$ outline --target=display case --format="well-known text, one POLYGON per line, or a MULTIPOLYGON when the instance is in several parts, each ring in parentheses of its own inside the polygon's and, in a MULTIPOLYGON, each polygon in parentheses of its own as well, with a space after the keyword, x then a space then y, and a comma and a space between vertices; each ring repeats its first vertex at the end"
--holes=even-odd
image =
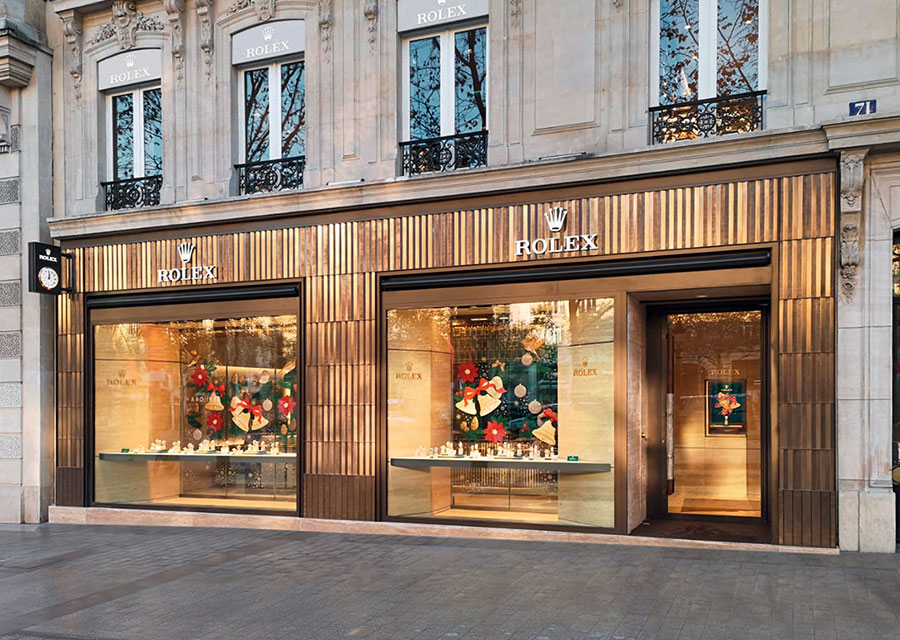
POLYGON ((613 299, 603 298, 434 308, 389 309, 387 313, 388 355, 388 516, 405 518, 483 520, 602 527, 614 526, 613 299))
POLYGON ((160 307, 153 310, 101 310, 92 314, 94 353, 95 478, 94 501, 99 504, 130 504, 296 512, 297 506, 298 412, 297 324, 295 299, 247 302, 244 310, 217 304, 160 307), (122 321, 122 316, 133 315, 130 321, 122 321))

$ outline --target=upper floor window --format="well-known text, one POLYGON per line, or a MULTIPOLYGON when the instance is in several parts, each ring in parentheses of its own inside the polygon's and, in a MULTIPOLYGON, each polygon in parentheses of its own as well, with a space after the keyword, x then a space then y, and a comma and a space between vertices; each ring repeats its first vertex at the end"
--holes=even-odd
POLYGON ((748 131, 761 128, 767 67, 765 42, 766 0, 653 0, 656 43, 654 48, 657 85, 651 97, 651 138, 653 142, 666 142, 681 139, 748 131))
POLYGON ((287 20, 264 24, 235 34, 233 41, 233 60, 235 64, 252 63, 260 58, 266 59, 268 65, 244 66, 239 73, 241 82, 241 119, 240 136, 241 162, 237 165, 240 193, 245 194, 302 188, 306 154, 305 61, 299 57, 303 49, 304 20, 287 20))
POLYGON ((107 181, 103 183, 107 210, 159 205, 163 170, 163 121, 162 92, 158 84, 161 62, 160 49, 140 49, 111 57, 98 63, 99 88, 105 92, 105 107, 107 115, 107 181))
POLYGON ((481 166, 486 164, 487 133, 488 129, 487 26, 451 30, 407 39, 403 43, 404 77, 403 94, 403 136, 408 142, 402 143, 404 173, 410 174, 481 166))

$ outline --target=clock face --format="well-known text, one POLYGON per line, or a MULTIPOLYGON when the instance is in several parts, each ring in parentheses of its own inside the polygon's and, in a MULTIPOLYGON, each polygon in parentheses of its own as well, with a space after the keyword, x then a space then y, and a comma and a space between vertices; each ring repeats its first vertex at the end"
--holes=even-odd
POLYGON ((39 270, 38 275, 38 279, 40 283, 45 289, 50 290, 54 289, 59 284, 59 277, 55 270, 48 267, 44 267, 39 270))

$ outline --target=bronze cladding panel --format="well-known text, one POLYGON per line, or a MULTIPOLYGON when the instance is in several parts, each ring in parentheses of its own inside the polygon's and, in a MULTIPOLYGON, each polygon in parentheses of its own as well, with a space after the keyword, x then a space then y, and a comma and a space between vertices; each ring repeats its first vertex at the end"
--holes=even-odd
MULTIPOLYGON (((302 511, 305 516, 369 519, 376 517, 378 371, 376 359, 379 299, 376 273, 457 268, 566 259, 609 258, 652 252, 689 252, 765 245, 773 248, 773 321, 771 330, 772 394, 772 518, 777 543, 835 546, 834 341, 835 175, 817 166, 800 175, 741 179, 709 184, 707 176, 697 174, 696 185, 627 192, 579 187, 575 198, 535 203, 535 195, 510 196, 510 204, 480 208, 262 230, 201 235, 73 248, 78 291, 91 293, 136 291, 178 287, 157 282, 157 269, 181 266, 175 246, 186 239, 197 244, 195 264, 217 264, 217 280, 179 289, 190 291, 218 285, 276 280, 304 281, 305 388, 302 511), (547 236, 543 214, 547 207, 561 205, 570 210, 566 234, 597 234, 599 250, 569 254, 515 257, 515 240, 547 236)), ((83 294, 59 298, 58 467, 57 504, 82 504, 82 492, 74 490, 84 466, 83 294)))

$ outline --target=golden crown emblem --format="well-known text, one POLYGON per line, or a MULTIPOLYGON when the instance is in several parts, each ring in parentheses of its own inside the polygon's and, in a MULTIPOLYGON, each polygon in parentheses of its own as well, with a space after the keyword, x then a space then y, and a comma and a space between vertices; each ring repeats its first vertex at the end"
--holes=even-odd
POLYGON ((191 261, 193 254, 195 250, 195 245, 190 242, 182 242, 178 247, 178 254, 183 264, 187 264, 191 261))
POLYGON ((554 206, 544 214, 545 219, 551 232, 560 232, 565 226, 568 211, 567 208, 559 206, 554 206))

